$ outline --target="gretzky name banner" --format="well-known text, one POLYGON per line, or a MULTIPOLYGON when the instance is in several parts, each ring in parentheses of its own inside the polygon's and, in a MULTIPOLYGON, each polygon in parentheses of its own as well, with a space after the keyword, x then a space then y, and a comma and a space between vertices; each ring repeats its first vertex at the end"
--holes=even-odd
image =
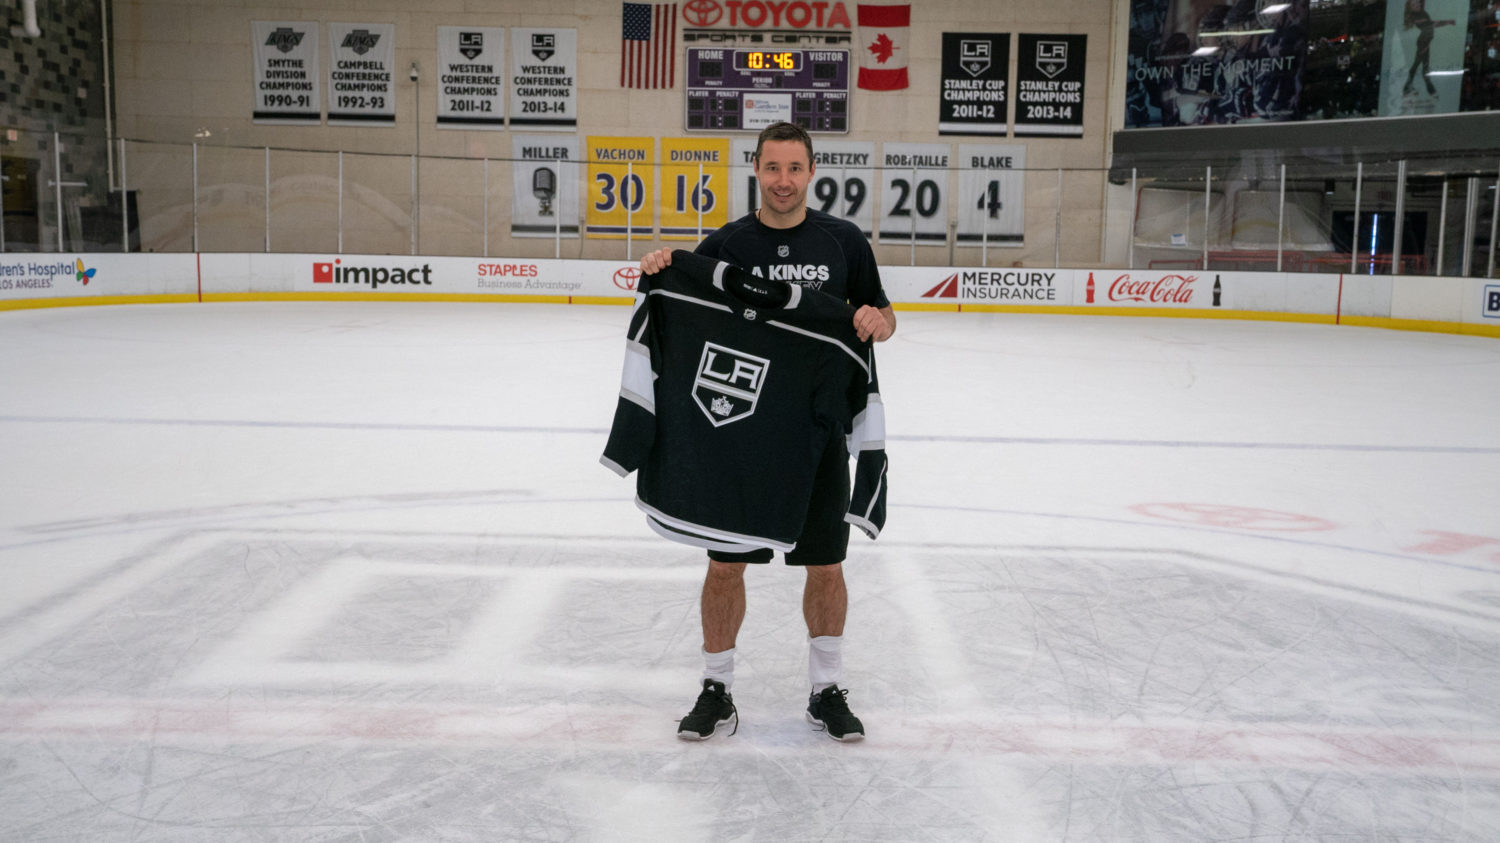
POLYGON ((1086 35, 1060 35, 1020 34, 1018 47, 1015 134, 1019 136, 1082 137, 1085 72, 1086 35))
POLYGON ((321 105, 318 58, 318 22, 271 22, 253 21, 252 27, 255 67, 255 104, 252 117, 255 123, 298 125, 317 124, 321 122, 321 105))
POLYGON ((577 79, 578 75, 577 30, 569 28, 512 28, 511 33, 511 65, 510 122, 512 126, 545 131, 574 131, 577 125, 577 79))
POLYGON ((330 51, 328 120, 330 125, 392 126, 395 119, 395 106, 393 92, 394 24, 365 24, 329 23, 330 51))
POLYGON ((1006 33, 943 33, 941 66, 942 72, 940 97, 939 134, 961 134, 1003 136, 1007 134, 1008 76, 1010 35, 1006 33))
POLYGON ((544 136, 512 135, 514 196, 511 229, 512 237, 550 237, 576 238, 579 232, 578 213, 580 167, 579 142, 577 136, 544 136))
POLYGON ((506 99, 504 50, 505 32, 503 28, 439 26, 437 30, 438 44, 438 100, 436 123, 439 128, 479 129, 495 130, 504 129, 506 99))

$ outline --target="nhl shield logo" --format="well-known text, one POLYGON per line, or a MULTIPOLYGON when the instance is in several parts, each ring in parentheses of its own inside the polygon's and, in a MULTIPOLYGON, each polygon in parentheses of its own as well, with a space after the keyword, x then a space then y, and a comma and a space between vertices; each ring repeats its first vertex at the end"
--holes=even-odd
POLYGON ((976 40, 962 39, 960 43, 959 65, 972 76, 976 77, 988 70, 991 65, 991 42, 987 40, 976 40))
POLYGON ((694 400, 715 428, 747 418, 753 414, 769 368, 769 360, 741 352, 710 342, 705 342, 693 388, 694 400))
POLYGON ((377 34, 373 34, 364 29, 355 29, 348 33, 342 42, 340 47, 352 50, 355 54, 362 56, 374 48, 381 36, 377 34))
POLYGON ((303 32, 297 32, 288 27, 279 27, 271 32, 265 44, 274 47, 281 53, 290 53, 299 45, 304 36, 303 32))
POLYGON ((483 53, 483 32, 459 32, 459 52, 471 62, 483 53))
POLYGON ((546 62, 556 51, 556 38, 555 33, 534 33, 531 37, 531 52, 539 61, 546 62))
POLYGON ((1068 61, 1068 46, 1067 42, 1047 41, 1038 41, 1036 55, 1036 68, 1050 80, 1066 70, 1068 61))
POLYGON ((777 246, 777 252, 778 256, 784 258, 789 256, 790 251, 789 246, 785 244, 782 244, 777 246))

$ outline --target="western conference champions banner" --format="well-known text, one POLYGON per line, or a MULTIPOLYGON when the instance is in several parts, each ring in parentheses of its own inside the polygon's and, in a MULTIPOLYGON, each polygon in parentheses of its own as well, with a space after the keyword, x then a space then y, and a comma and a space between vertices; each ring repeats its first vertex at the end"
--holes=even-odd
POLYGON ((330 48, 328 123, 332 125, 394 126, 395 110, 393 83, 394 47, 394 24, 365 24, 329 23, 330 48))
POLYGON ((923 243, 927 244, 947 242, 947 202, 945 197, 951 148, 946 144, 889 143, 882 146, 882 212, 878 242, 885 244, 923 243))
POLYGON ((1086 35, 1054 35, 1020 34, 1018 48, 1015 135, 1023 136, 1082 137, 1086 47, 1086 35))
POLYGON ((436 123, 438 128, 478 129, 499 130, 505 127, 505 70, 504 53, 505 33, 504 28, 439 26, 437 30, 438 48, 438 100, 436 123))
POLYGON ((958 225, 956 235, 958 243, 1015 247, 1024 245, 1025 167, 1026 145, 978 144, 959 144, 958 171, 958 225))
POLYGON ((1007 134, 1007 121, 1010 35, 1006 33, 946 33, 942 33, 941 85, 939 108, 939 134, 959 134, 1003 136, 1007 134))
MULTIPOLYGON (((819 139, 814 140, 813 177, 809 185, 807 203, 809 207, 855 223, 867 238, 872 236, 874 215, 873 187, 875 150, 872 142, 846 141, 831 141, 819 139)), ((759 206, 758 183, 753 170, 754 139, 741 138, 733 141, 733 162, 732 175, 735 219, 750 213, 759 206)))
POLYGON ((697 240, 728 222, 730 162, 729 142, 722 138, 662 138, 661 142, 663 163, 660 202, 661 240, 697 240))
POLYGON ((576 28, 512 28, 511 33, 511 60, 510 125, 543 131, 574 131, 577 125, 577 87, 578 65, 576 28))
POLYGON ((623 239, 627 237, 651 237, 653 232, 653 209, 647 199, 654 195, 655 140, 648 137, 624 137, 590 136, 587 143, 588 181, 585 233, 592 239, 623 239))
POLYGON ((318 22, 272 22, 252 21, 252 34, 255 69, 255 104, 251 118, 256 123, 294 125, 321 124, 320 70, 318 60, 318 22))
POLYGON ((578 237, 578 204, 580 171, 579 140, 575 137, 512 135, 513 167, 513 198, 511 236, 521 238, 578 237))

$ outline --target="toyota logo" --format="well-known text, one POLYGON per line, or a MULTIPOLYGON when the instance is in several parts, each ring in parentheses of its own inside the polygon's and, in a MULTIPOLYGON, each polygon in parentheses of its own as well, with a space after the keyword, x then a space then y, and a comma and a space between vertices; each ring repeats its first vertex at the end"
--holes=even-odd
POLYGON ((636 288, 641 275, 640 269, 636 266, 628 266, 620 269, 615 272, 613 276, 613 282, 615 286, 621 289, 633 292, 636 288))
POLYGON ((690 0, 683 6, 683 14, 689 25, 700 27, 707 27, 716 24, 721 18, 724 10, 716 0, 690 0))

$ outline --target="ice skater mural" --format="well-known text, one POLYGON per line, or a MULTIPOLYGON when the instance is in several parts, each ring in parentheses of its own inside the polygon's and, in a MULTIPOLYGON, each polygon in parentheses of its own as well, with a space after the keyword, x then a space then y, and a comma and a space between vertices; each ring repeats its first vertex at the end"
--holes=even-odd
POLYGON ((1380 115, 1387 116, 1456 112, 1459 106, 1465 35, 1468 9, 1464 0, 1387 0, 1380 115))

